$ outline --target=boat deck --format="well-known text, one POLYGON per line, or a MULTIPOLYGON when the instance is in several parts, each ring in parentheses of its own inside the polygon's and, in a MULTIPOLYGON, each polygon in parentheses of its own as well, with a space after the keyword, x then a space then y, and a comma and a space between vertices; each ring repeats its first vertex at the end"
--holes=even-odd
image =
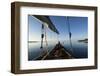
POLYGON ((73 57, 72 56, 68 51, 68 50, 63 47, 60 43, 60 42, 57 44, 56 45, 52 51, 48 53, 47 52, 42 55, 35 60, 47 60, 60 59, 72 59, 73 57))

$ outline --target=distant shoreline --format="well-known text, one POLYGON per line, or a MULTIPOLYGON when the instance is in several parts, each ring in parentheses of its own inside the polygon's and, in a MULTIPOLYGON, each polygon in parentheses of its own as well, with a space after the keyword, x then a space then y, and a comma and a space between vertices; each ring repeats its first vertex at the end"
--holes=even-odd
POLYGON ((28 43, 36 43, 41 41, 28 41, 28 43))
POLYGON ((79 40, 77 41, 80 42, 88 43, 88 39, 86 38, 87 39, 79 40))

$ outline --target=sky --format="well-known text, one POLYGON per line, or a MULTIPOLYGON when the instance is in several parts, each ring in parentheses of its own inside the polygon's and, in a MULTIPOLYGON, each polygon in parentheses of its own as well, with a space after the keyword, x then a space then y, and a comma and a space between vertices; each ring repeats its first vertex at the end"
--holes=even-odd
MULTIPOLYGON (((52 22, 55 26, 59 32, 60 34, 58 35, 52 31, 48 28, 46 28, 47 36, 47 40, 50 41, 55 41, 59 39, 60 41, 65 40, 69 40, 69 37, 68 26, 70 26, 70 31, 72 34, 71 38, 73 39, 71 40, 79 40, 83 39, 88 38, 88 18, 86 17, 82 17, 68 16, 49 16, 49 18, 50 18, 52 22), (69 19, 69 20, 67 19, 68 17, 69 19), (69 21, 69 25, 68 23, 69 21)), ((29 41, 41 41, 41 28, 42 24, 32 16, 30 15, 28 15, 28 25, 29 37, 29 41)))

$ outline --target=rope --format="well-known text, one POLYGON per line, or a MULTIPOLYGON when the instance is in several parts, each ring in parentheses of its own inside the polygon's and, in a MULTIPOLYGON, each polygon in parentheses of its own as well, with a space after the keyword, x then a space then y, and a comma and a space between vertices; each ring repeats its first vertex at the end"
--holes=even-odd
POLYGON ((46 28, 44 29, 45 31, 45 37, 46 49, 48 53, 48 44, 47 39, 46 28))
POLYGON ((41 37, 41 48, 40 46, 41 50, 43 48, 43 44, 44 32, 44 25, 42 23, 41 34, 42 32, 41 37))
POLYGON ((71 32, 70 28, 69 17, 66 17, 66 18, 68 21, 68 26, 69 38, 70 45, 72 53, 73 55, 73 50, 71 38, 71 32))
POLYGON ((46 32, 46 28, 44 29, 45 31, 45 38, 46 48, 47 54, 41 59, 44 60, 46 58, 49 53, 48 48, 47 36, 46 32))
POLYGON ((59 42, 59 35, 57 33, 57 42, 59 42))

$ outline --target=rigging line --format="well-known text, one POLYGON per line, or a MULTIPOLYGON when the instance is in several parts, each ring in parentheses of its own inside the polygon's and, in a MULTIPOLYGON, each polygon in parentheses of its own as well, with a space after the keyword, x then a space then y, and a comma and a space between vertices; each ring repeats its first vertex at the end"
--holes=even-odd
POLYGON ((42 23, 41 32, 41 47, 39 48, 43 49, 43 44, 44 32, 44 25, 42 23))
POLYGON ((48 47, 47 37, 46 28, 45 29, 45 38, 46 46, 48 47))
POLYGON ((56 34, 57 38, 57 42, 59 42, 59 35, 56 34))
POLYGON ((45 32, 45 38, 46 48, 47 54, 41 59, 44 60, 47 56, 48 54, 49 56, 48 45, 47 38, 46 27, 44 28, 45 32))
POLYGON ((41 29, 41 44, 40 49, 44 50, 43 49, 43 44, 44 32, 44 27, 43 22, 42 22, 38 19, 35 17, 31 15, 30 16, 34 19, 38 21, 38 22, 42 24, 41 29))
POLYGON ((68 26, 69 38, 70 45, 72 54, 73 54, 73 49, 71 37, 72 34, 71 33, 69 20, 69 17, 66 17, 66 18, 68 21, 68 26))

